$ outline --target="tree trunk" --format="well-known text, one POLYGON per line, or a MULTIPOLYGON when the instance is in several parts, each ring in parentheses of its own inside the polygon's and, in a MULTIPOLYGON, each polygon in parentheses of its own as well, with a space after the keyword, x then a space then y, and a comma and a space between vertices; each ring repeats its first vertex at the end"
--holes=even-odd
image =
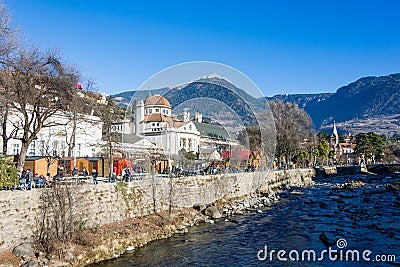
POLYGON ((7 124, 8 110, 7 107, 3 115, 2 130, 3 148, 3 155, 7 155, 8 145, 8 140, 9 140, 7 136, 7 124))
POLYGON ((18 173, 22 173, 26 158, 27 152, 29 145, 29 143, 25 141, 25 143, 23 140, 22 144, 21 149, 19 156, 17 165, 17 169, 18 173))
POLYGON ((77 121, 77 115, 75 110, 74 112, 73 123, 72 127, 72 131, 71 136, 69 142, 67 142, 68 146, 68 157, 72 157, 72 151, 75 147, 76 137, 75 139, 76 135, 77 121))
POLYGON ((50 167, 52 163, 51 160, 47 160, 47 171, 45 172, 50 173, 50 167))

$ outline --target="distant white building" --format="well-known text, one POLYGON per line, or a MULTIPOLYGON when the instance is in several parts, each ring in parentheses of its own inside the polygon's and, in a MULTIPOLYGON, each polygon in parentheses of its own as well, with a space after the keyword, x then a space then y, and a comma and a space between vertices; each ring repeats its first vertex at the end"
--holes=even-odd
POLYGON ((102 94, 100 98, 96 100, 96 103, 103 105, 107 105, 108 103, 107 96, 109 95, 103 94, 102 94))
MULTIPOLYGON (((42 128, 38 134, 36 139, 32 141, 27 151, 27 156, 51 156, 66 157, 68 154, 68 144, 72 135, 73 123, 71 116, 61 113, 57 113, 49 118, 47 122, 54 122, 54 126, 42 128)), ((78 157, 82 157, 87 156, 92 157, 97 156, 100 152, 100 145, 102 141, 102 123, 99 117, 79 114, 77 122, 75 143, 76 155, 78 157)), ((7 155, 17 155, 20 153, 21 145, 21 141, 16 139, 22 135, 22 130, 18 130, 16 133, 16 137, 8 141, 7 155)), ((7 126, 8 136, 11 132, 20 121, 18 114, 14 112, 10 112, 8 119, 7 126)), ((75 151, 73 151, 74 156, 75 151)))

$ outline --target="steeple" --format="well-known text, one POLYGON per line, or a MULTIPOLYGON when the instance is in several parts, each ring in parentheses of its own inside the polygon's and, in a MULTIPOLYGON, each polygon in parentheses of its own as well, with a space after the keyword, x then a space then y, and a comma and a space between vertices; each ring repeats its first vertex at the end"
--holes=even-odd
POLYGON ((335 121, 334 120, 333 127, 332 137, 336 138, 335 139, 334 147, 335 145, 336 147, 339 143, 339 138, 337 129, 335 121))

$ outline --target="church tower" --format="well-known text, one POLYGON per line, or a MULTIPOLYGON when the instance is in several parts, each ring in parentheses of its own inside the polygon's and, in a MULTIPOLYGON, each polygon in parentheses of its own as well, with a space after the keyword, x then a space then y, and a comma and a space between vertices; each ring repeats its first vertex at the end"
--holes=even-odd
POLYGON ((339 144, 339 138, 337 129, 335 121, 334 121, 333 125, 333 129, 331 137, 331 146, 333 146, 334 150, 339 144))

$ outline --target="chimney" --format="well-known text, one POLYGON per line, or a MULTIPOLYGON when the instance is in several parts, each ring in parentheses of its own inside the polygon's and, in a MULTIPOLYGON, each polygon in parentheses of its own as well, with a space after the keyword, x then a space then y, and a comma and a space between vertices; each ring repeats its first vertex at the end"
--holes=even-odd
POLYGON ((189 113, 187 108, 185 108, 184 111, 183 117, 183 121, 186 122, 190 121, 190 113, 189 113))
POLYGON ((201 123, 202 123, 202 114, 197 112, 196 112, 194 116, 195 116, 195 121, 201 123))

